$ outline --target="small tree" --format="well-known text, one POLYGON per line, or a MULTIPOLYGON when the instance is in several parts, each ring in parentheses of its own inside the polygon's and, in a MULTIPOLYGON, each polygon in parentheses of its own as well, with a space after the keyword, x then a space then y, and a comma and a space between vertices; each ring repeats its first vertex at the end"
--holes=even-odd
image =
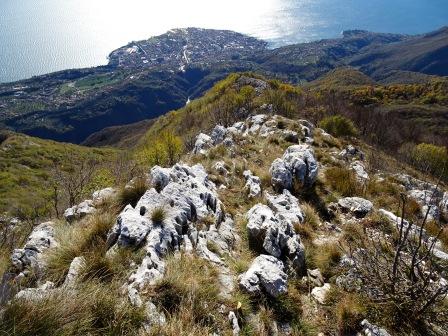
POLYGON ((54 206, 58 208, 62 196, 66 196, 69 208, 73 206, 79 202, 81 198, 86 192, 88 187, 91 182, 99 162, 91 158, 72 158, 72 161, 65 166, 57 163, 54 164, 51 174, 53 181, 53 196, 54 206))
POLYGON ((161 140, 162 146, 164 149, 166 153, 167 159, 167 163, 170 165, 174 165, 179 159, 182 152, 183 146, 183 144, 181 138, 175 135, 171 132, 166 131, 161 134, 161 140))
POLYGON ((144 165, 148 165, 152 166, 157 165, 163 166, 168 165, 174 165, 178 161, 183 150, 183 143, 180 137, 169 131, 164 131, 160 133, 160 137, 154 142, 147 142, 141 150, 137 154, 137 158, 140 163, 144 165))

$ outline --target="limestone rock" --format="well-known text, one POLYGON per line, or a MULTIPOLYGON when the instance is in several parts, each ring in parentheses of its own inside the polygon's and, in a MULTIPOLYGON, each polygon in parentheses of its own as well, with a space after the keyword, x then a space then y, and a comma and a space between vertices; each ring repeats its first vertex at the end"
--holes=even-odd
POLYGON ((46 250, 57 246, 54 236, 55 235, 53 222, 46 222, 35 227, 27 240, 25 246, 21 249, 16 249, 14 250, 11 258, 12 264, 16 271, 19 273, 27 269, 31 269, 36 273, 40 273, 45 268, 45 264, 42 258, 42 253, 46 250))
POLYGON ((71 263, 66 277, 63 285, 67 287, 73 287, 76 283, 78 279, 80 271, 81 271, 85 264, 85 258, 83 257, 75 257, 71 263))
POLYGON ((166 317, 164 313, 159 312, 156 306, 151 301, 147 301, 145 307, 146 320, 144 326, 147 331, 150 331, 151 327, 158 326, 160 326, 166 324, 166 317))
POLYGON ((213 143, 213 145, 217 145, 223 142, 226 137, 227 133, 227 129, 224 127, 220 125, 217 125, 212 131, 210 137, 213 143))
POLYGON ((445 192, 442 197, 442 199, 439 205, 441 212, 448 216, 448 192, 445 192))
POLYGON ((117 192, 117 190, 113 188, 109 187, 104 189, 98 190, 93 193, 92 198, 94 204, 100 204, 109 199, 115 196, 117 192))
POLYGON ((208 135, 203 133, 201 133, 197 136, 193 151, 194 154, 206 154, 209 149, 213 146, 213 142, 212 138, 208 135))
POLYGON ((355 161, 350 164, 350 169, 354 171, 356 175, 358 181, 362 183, 369 179, 369 176, 365 169, 365 168, 364 164, 360 161, 355 161))
POLYGON ((227 169, 224 161, 217 161, 213 167, 213 168, 219 175, 226 176, 230 173, 229 172, 227 169))
POLYGON ((150 170, 151 182, 152 186, 157 190, 162 190, 169 183, 171 170, 168 168, 163 168, 159 166, 155 166, 150 170))
POLYGON ((74 220, 78 220, 90 214, 93 214, 96 210, 94 206, 94 204, 92 200, 85 200, 79 204, 65 210, 64 214, 64 218, 70 223, 74 221, 74 220))
MULTIPOLYGON (((257 204, 249 210, 246 216, 248 220, 247 228, 249 237, 251 243, 257 246, 261 245, 265 252, 278 258, 287 259, 291 260, 294 268, 298 270, 304 266, 305 256, 304 248, 299 236, 295 232, 292 222, 288 218, 284 218, 280 211, 276 216, 269 206, 261 204, 257 204)), ((294 216, 294 214, 288 214, 288 216, 294 216)), ((284 209, 280 207, 281 211, 284 209)))
POLYGON ((373 207, 373 203, 368 200, 358 197, 348 197, 340 199, 339 198, 338 204, 339 206, 343 211, 353 213, 356 217, 361 218, 365 217, 372 209, 373 207))
POLYGON ((270 168, 271 180, 272 185, 276 191, 281 191, 284 189, 291 190, 293 182, 291 172, 285 164, 283 160, 277 157, 273 162, 270 168))
POLYGON ((283 159, 291 172, 294 178, 300 183, 305 186, 311 186, 316 181, 318 173, 318 167, 317 162, 314 156, 314 152, 311 146, 305 145, 293 145, 288 148, 285 152, 283 159))
POLYGON ((196 252, 199 256, 218 264, 222 263, 221 258, 207 249, 207 240, 217 238, 216 244, 224 251, 228 251, 232 245, 236 234, 233 228, 233 221, 225 216, 222 204, 218 198, 215 185, 209 179, 204 167, 200 165, 188 166, 180 163, 163 171, 163 177, 159 190, 152 188, 146 191, 135 207, 140 211, 130 209, 132 217, 138 212, 137 220, 145 222, 142 226, 138 225, 134 232, 140 233, 136 237, 143 237, 147 232, 144 247, 146 254, 142 262, 130 277, 127 286, 128 297, 135 303, 142 302, 138 292, 147 285, 151 285, 163 277, 165 270, 165 256, 170 252, 175 252, 183 249, 191 253, 196 252), (165 218, 162 223, 154 223, 149 219, 152 211, 157 208, 163 208, 165 212, 165 218), (198 231, 193 224, 213 217, 213 222, 208 231, 198 231), (140 216, 143 211, 144 215, 140 216))
POLYGON ((238 336, 240 332, 240 328, 238 322, 238 320, 235 313, 232 311, 230 311, 228 317, 228 319, 231 325, 232 329, 233 336, 238 336))
POLYGON ((286 189, 284 189, 281 195, 270 195, 268 192, 266 195, 267 202, 269 206, 272 210, 276 212, 281 219, 286 220, 291 224, 300 223, 304 221, 304 215, 298 203, 298 199, 294 196, 286 189))
POLYGON ((361 323, 361 327, 363 328, 363 332, 365 336, 391 336, 386 330, 379 327, 370 323, 367 319, 364 319, 361 323))
POLYGON ((248 194, 249 198, 252 198, 261 196, 261 182, 259 177, 252 174, 253 173, 249 170, 245 170, 247 171, 244 171, 243 176, 245 177, 246 181, 245 189, 248 190, 248 194))
POLYGON ((408 192, 409 196, 413 198, 421 207, 421 213, 424 218, 428 213, 428 221, 438 220, 440 216, 439 204, 437 204, 437 198, 432 191, 428 190, 423 190, 413 189, 408 192))
POLYGON ((365 154, 360 150, 352 145, 348 145, 346 148, 339 153, 339 156, 347 160, 359 159, 359 160, 363 161, 365 157, 365 154))
POLYGON ((112 246, 116 243, 120 246, 132 246, 137 247, 142 244, 148 233, 151 228, 151 224, 148 218, 140 215, 140 212, 135 209, 129 204, 120 214, 117 219, 117 221, 108 236, 108 246, 112 246))
POLYGON ((273 297, 277 297, 282 294, 287 293, 287 276, 284 270, 283 262, 272 256, 264 255, 259 255, 252 263, 248 271, 239 276, 239 284, 242 289, 251 294, 256 295, 261 293, 264 291, 273 297))
POLYGON ((327 294, 330 290, 331 289, 331 285, 329 283, 325 283, 322 287, 315 287, 311 292, 311 296, 320 304, 325 304, 325 299, 327 294))
POLYGON ((316 287, 320 287, 324 285, 324 279, 319 269, 316 269, 312 270, 308 269, 307 272, 308 278, 312 285, 313 285, 316 287))
POLYGON ((48 281, 44 283, 44 284, 37 288, 27 288, 20 291, 15 295, 15 298, 30 301, 37 301, 42 299, 46 297, 50 292, 52 290, 55 288, 55 284, 52 282, 48 281))
POLYGON ((274 215, 273 211, 267 206, 262 204, 257 204, 249 210, 246 216, 248 221, 247 226, 248 233, 250 238, 256 240, 264 241, 264 236, 268 228, 276 225, 277 220, 274 215))
POLYGON ((280 191, 283 189, 287 189, 291 190, 293 185, 293 180, 298 184, 305 187, 309 187, 313 185, 317 178, 318 172, 318 166, 315 158, 313 149, 308 145, 293 145, 288 148, 281 159, 277 159, 272 163, 270 171, 271 172, 272 184, 275 190, 280 191))

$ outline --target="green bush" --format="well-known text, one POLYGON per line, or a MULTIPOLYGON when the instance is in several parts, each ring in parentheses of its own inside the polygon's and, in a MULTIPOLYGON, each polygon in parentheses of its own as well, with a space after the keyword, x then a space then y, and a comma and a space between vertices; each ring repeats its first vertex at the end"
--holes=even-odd
POLYGON ((442 146, 438 146, 431 144, 421 143, 413 148, 411 152, 411 157, 413 161, 417 166, 421 170, 432 173, 438 177, 448 177, 448 155, 446 147, 442 146))
POLYGON ((329 133, 336 137, 353 136, 357 135, 357 130, 352 121, 349 119, 340 115, 336 115, 334 116, 330 116, 325 118, 321 120, 319 126, 329 133))

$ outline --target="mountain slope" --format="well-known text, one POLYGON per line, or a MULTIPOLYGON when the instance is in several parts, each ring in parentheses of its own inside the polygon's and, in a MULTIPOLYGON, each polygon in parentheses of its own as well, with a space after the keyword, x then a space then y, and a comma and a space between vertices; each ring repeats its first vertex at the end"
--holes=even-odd
POLYGON ((136 123, 118 126, 107 127, 91 135, 81 143, 81 145, 91 147, 111 147, 123 149, 135 147, 139 143, 140 139, 152 125, 154 122, 153 118, 150 120, 144 120, 136 123))
POLYGON ((414 37, 400 43, 393 44, 375 47, 368 47, 358 55, 354 56, 348 63, 353 66, 357 66, 362 71, 370 75, 375 78, 380 79, 393 70, 404 70, 408 71, 419 72, 430 75, 448 76, 448 26, 437 31, 423 35, 414 37))
MULTIPOLYGON (((69 172, 75 170, 84 163, 90 162, 98 169, 104 164, 115 161, 119 151, 112 149, 106 149, 90 148, 31 137, 15 133, 3 133, 0 145, 0 214, 6 213, 25 218, 31 218, 45 216, 53 212, 53 186, 56 182, 55 170, 69 172)), ((93 184, 90 188, 96 188, 93 184)), ((60 200, 61 204, 66 200, 60 200)))

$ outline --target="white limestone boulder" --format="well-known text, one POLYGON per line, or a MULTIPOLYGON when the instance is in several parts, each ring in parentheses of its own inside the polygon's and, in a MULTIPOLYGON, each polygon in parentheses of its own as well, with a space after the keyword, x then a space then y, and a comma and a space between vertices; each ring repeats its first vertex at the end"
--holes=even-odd
POLYGON ((238 281, 240 288, 253 295, 257 295, 265 292, 271 296, 274 297, 287 293, 287 275, 284 271, 284 266, 283 262, 272 256, 266 255, 259 255, 252 263, 248 271, 240 275, 238 281))
POLYGON ((261 181, 259 177, 252 174, 251 170, 247 170, 243 172, 243 175, 246 181, 245 188, 247 190, 249 199, 250 198, 252 198, 261 196, 262 191, 261 186, 261 181))

